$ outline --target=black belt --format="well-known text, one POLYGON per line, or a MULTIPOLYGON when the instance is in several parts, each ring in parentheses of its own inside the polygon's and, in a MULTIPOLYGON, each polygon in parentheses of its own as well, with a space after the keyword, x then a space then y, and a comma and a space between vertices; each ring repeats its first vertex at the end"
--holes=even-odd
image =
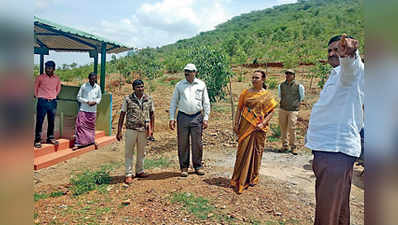
POLYGON ((201 111, 198 112, 194 114, 188 114, 181 111, 178 112, 180 113, 187 116, 192 117, 197 116, 197 115, 201 114, 201 111))
POLYGON ((37 99, 41 99, 49 102, 57 100, 55 99, 49 99, 43 98, 39 98, 37 99))

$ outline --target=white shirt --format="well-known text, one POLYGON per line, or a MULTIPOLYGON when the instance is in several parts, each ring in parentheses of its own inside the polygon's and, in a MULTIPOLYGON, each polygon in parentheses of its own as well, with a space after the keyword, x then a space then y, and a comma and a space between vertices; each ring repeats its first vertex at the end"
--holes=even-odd
POLYGON ((81 103, 80 110, 80 111, 89 112, 96 112, 97 108, 97 106, 100 102, 102 96, 100 87, 98 84, 94 84, 94 86, 93 86, 88 82, 84 84, 83 84, 80 89, 77 96, 77 100, 81 103), (96 105, 92 106, 90 106, 86 103, 93 101, 97 103, 96 105))
MULTIPOLYGON (((304 100, 305 94, 304 86, 301 84, 299 84, 299 94, 300 102, 304 100)), ((281 94, 280 85, 282 84, 279 84, 278 87, 278 94, 279 98, 281 98, 281 94)))
POLYGON ((175 120, 175 115, 176 109, 184 113, 191 115, 195 114, 203 110, 204 112, 204 116, 203 120, 208 120, 210 112, 210 103, 206 86, 204 82, 196 78, 195 78, 193 82, 189 83, 186 79, 182 80, 177 83, 171 100, 170 107, 170 120, 175 120))
POLYGON ((363 113, 362 106, 364 102, 364 64, 362 63, 358 50, 355 58, 348 57, 340 58, 340 65, 331 71, 329 78, 321 92, 318 102, 313 106, 308 128, 305 146, 313 150, 329 152, 339 152, 356 157, 360 156, 361 149, 360 136, 359 132, 363 126, 363 113))

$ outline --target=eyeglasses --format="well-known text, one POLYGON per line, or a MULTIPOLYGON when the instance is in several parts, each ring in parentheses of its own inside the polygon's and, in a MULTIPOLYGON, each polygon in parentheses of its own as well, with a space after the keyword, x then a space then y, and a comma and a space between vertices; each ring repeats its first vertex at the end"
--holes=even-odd
POLYGON ((188 70, 184 70, 185 73, 187 73, 196 72, 194 71, 188 70))

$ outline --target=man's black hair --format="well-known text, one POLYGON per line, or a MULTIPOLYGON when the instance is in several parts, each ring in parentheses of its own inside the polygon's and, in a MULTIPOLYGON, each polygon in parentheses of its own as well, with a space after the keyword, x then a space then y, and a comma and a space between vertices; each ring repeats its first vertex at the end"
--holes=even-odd
POLYGON ((91 76, 97 76, 97 74, 93 72, 92 72, 90 73, 89 73, 88 78, 89 80, 91 76))
POLYGON ((138 79, 134 80, 134 81, 132 85, 133 85, 133 88, 135 88, 135 87, 140 85, 144 85, 144 82, 142 80, 138 79))
POLYGON ((51 67, 55 69, 56 64, 55 63, 54 61, 47 61, 45 64, 46 67, 51 67))
MULTIPOLYGON (((343 35, 337 35, 333 37, 329 40, 328 45, 328 47, 331 43, 341 40, 342 36, 343 35)), ((355 39, 352 37, 352 36, 347 36, 347 38, 355 39)))

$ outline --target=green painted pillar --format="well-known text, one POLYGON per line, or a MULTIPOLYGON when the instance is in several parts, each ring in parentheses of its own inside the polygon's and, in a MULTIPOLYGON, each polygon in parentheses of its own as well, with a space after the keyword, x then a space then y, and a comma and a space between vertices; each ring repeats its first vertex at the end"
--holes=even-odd
POLYGON ((95 74, 98 74, 98 52, 97 50, 93 50, 89 52, 90 59, 91 58, 95 59, 94 60, 93 71, 95 74))
POLYGON ((62 112, 60 112, 60 118, 59 131, 60 137, 63 137, 64 131, 64 113, 62 112))
POLYGON ((94 55, 94 71, 93 71, 96 75, 98 72, 98 53, 95 57, 94 55))
POLYGON ((102 42, 101 49, 101 68, 100 81, 100 85, 102 93, 105 93, 105 80, 106 62, 106 43, 104 42, 102 42))
POLYGON ((44 55, 42 54, 40 54, 40 74, 43 74, 44 70, 44 55))

